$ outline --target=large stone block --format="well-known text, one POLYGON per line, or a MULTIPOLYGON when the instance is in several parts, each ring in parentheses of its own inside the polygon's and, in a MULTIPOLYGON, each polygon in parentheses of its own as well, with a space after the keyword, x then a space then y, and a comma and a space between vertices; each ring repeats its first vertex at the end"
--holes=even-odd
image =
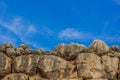
POLYGON ((37 74, 36 73, 37 63, 39 60, 39 55, 29 55, 31 56, 27 55, 29 56, 25 55, 21 55, 23 56, 16 57, 12 63, 13 70, 14 72, 18 72, 21 73, 19 72, 24 73, 31 75, 37 74))
POLYGON ((9 73, 11 72, 11 59, 4 54, 5 53, 0 52, 0 77, 3 76, 4 76, 9 73))
POLYGON ((78 77, 82 77, 84 79, 90 79, 97 78, 105 76, 104 75, 103 67, 101 63, 101 58, 95 54, 91 53, 80 53, 77 58, 76 61, 77 69, 78 73, 78 77))
POLYGON ((104 55, 103 57, 102 55, 102 64, 104 65, 104 69, 106 73, 105 77, 110 80, 117 80, 118 67, 119 63, 119 59, 116 57, 112 57, 104 55))
POLYGON ((26 74, 20 73, 12 73, 14 74, 9 74, 2 78, 1 80, 29 80, 28 76, 26 74))
POLYGON ((78 54, 78 53, 83 52, 87 49, 86 48, 84 45, 72 43, 70 45, 62 44, 61 44, 57 46, 56 46, 54 50, 55 54, 56 55, 60 57, 65 58, 67 60, 72 60, 76 59, 76 58, 78 54))
POLYGON ((94 40, 90 46, 89 46, 88 50, 91 52, 97 52, 97 54, 102 55, 103 55, 109 51, 109 48, 106 43, 100 40, 94 40))
POLYGON ((73 64, 71 64, 65 60, 59 57, 52 55, 45 55, 41 57, 40 58, 38 63, 38 67, 42 75, 42 77, 49 78, 47 79, 54 80, 58 80, 66 78, 69 78, 71 70, 73 70, 74 66, 71 65, 73 64))

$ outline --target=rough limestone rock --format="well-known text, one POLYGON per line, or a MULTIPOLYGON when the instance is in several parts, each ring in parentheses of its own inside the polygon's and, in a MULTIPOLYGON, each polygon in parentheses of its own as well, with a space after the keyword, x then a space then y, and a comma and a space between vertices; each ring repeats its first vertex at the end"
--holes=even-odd
POLYGON ((4 45, 6 46, 4 47, 9 48, 13 48, 13 45, 10 43, 8 43, 4 45))
POLYGON ((97 78, 95 79, 85 79, 88 80, 109 80, 107 79, 97 78))
POLYGON ((64 80, 84 80, 81 78, 77 79, 61 79, 64 80))
POLYGON ((37 63, 39 59, 39 55, 35 56, 31 56, 24 55, 17 57, 16 57, 12 63, 13 69, 14 72, 25 73, 31 75, 37 74, 36 73, 37 63))
POLYGON ((106 56, 102 56, 102 62, 104 66, 104 70, 106 73, 106 78, 112 80, 117 80, 117 76, 118 70, 119 59, 115 57, 111 57, 104 55, 106 56))
POLYGON ((105 76, 104 75, 103 67, 101 63, 101 58, 95 54, 91 53, 82 53, 80 54, 79 54, 76 60, 77 69, 78 73, 78 77, 82 77, 84 79, 92 79, 97 78, 105 76))
POLYGON ((49 50, 43 51, 43 50, 39 48, 35 50, 30 49, 28 44, 23 44, 17 47, 12 46, 12 44, 10 43, 4 44, 0 44, 0 80, 120 80, 120 51, 119 46, 115 46, 115 45, 108 47, 106 43, 100 40, 96 40, 87 48, 81 44, 72 43, 67 45, 65 44, 61 44, 55 47, 53 51, 49 50))
POLYGON ((51 55, 53 53, 49 50, 48 50, 46 51, 45 52, 46 55, 51 55))
POLYGON ((21 47, 17 48, 16 49, 16 54, 17 56, 24 55, 25 54, 25 50, 21 47))
POLYGON ((112 51, 114 51, 118 52, 119 50, 119 46, 116 46, 114 45, 110 47, 111 52, 112 51))
POLYGON ((24 55, 25 54, 25 50, 21 47, 17 48, 7 48, 6 51, 6 55, 12 58, 14 58, 18 56, 24 55))
POLYGON ((6 49, 9 48, 13 48, 12 44, 10 43, 6 43, 8 44, 4 44, 0 45, 0 51, 2 52, 6 52, 6 49))
POLYGON ((4 54, 5 53, 0 52, 0 79, 3 75, 4 76, 9 73, 11 72, 11 59, 4 54))
POLYGON ((15 49, 13 48, 7 48, 6 51, 6 55, 8 55, 10 57, 14 56, 15 55, 16 55, 15 49))
POLYGON ((29 80, 48 80, 50 79, 40 78, 42 77, 38 74, 37 74, 33 76, 31 76, 30 75, 29 80))
POLYGON ((0 46, 0 52, 5 52, 6 50, 6 48, 4 44, 3 44, 1 45, 0 46))
POLYGON ((24 50, 29 48, 29 45, 27 44, 22 44, 17 48, 21 48, 20 47, 24 49, 24 50))
POLYGON ((26 74, 20 73, 12 73, 14 74, 9 74, 2 78, 1 80, 29 80, 28 76, 26 74))
POLYGON ((102 54, 100 55, 104 54, 109 51, 109 48, 106 43, 100 40, 94 40, 92 44, 90 45, 88 49, 90 50, 88 51, 97 52, 98 54, 102 54))
POLYGON ((42 55, 44 54, 44 51, 42 49, 38 49, 36 50, 31 50, 31 54, 42 55))
POLYGON ((73 43, 69 44, 71 45, 61 44, 55 47, 54 51, 55 53, 55 55, 65 58, 67 60, 72 60, 76 58, 78 54, 79 53, 85 51, 86 47, 83 45, 73 43))
POLYGON ((69 78, 69 73, 71 69, 72 71, 72 66, 65 60, 59 57, 52 55, 45 55, 41 57, 40 58, 40 62, 39 60, 38 67, 39 69, 42 73, 42 77, 49 78, 47 79, 54 80, 60 80, 64 78, 68 78, 67 77, 69 78))

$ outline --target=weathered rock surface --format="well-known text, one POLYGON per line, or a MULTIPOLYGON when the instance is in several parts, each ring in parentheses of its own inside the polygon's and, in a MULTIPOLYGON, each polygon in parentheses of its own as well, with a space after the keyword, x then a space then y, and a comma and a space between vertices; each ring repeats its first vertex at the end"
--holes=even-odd
POLYGON ((29 80, 28 76, 26 74, 20 73, 15 73, 7 75, 0 80, 29 80))
POLYGON ((113 51, 119 51, 119 46, 116 46, 114 45, 110 47, 110 50, 113 51))
POLYGON ((50 79, 40 78, 42 77, 38 74, 37 74, 33 76, 31 76, 30 75, 29 80, 48 80, 50 79))
POLYGON ((89 49, 90 52, 97 52, 97 54, 102 55, 109 51, 109 48, 106 43, 100 40, 94 40, 92 44, 90 45, 88 49, 89 49))
POLYGON ((102 62, 104 66, 104 70, 106 73, 106 78, 112 80, 117 80, 118 67, 119 63, 119 59, 115 57, 111 57, 104 55, 106 56, 102 56, 102 62))
POLYGON ((52 51, 48 50, 44 51, 42 49, 32 50, 29 48, 28 44, 23 44, 17 47, 12 46, 12 44, 8 43, 9 44, 4 44, 0 45, 0 80, 120 80, 120 53, 119 46, 114 46, 108 47, 106 43, 100 40, 95 40, 88 48, 81 44, 78 44, 72 43, 68 45, 64 44, 61 44, 55 47, 56 48, 52 51))
MULTIPOLYGON (((70 72, 73 70, 74 66, 65 60, 59 57, 52 55, 45 55, 41 57, 40 58, 40 62, 39 60, 38 67, 41 72, 42 72, 42 76, 51 80, 57 80, 65 78, 69 78, 70 76, 70 72)), ((74 74, 73 72, 72 76, 74 74)))
POLYGON ((5 53, 0 52, 0 77, 4 76, 9 73, 11 73, 11 59, 4 54, 5 53))
POLYGON ((78 53, 83 52, 85 51, 86 47, 83 45, 73 43, 69 44, 71 45, 61 44, 55 47, 54 52, 55 52, 55 56, 56 54, 57 56, 65 58, 67 60, 72 60, 76 58, 78 54, 78 53))
POLYGON ((21 73, 25 73, 31 75, 32 75, 36 74, 37 62, 39 61, 36 59, 39 59, 39 55, 36 56, 32 55, 29 56, 23 55, 22 56, 16 57, 12 63, 13 69, 13 71, 19 73, 17 72, 21 73))
POLYGON ((103 64, 102 66, 101 62, 101 58, 95 54, 91 53, 83 53, 79 54, 76 60, 78 75, 78 77, 82 77, 84 79, 90 79, 102 77, 104 76, 103 64))
POLYGON ((109 80, 107 79, 97 78, 95 79, 85 79, 88 80, 109 80))

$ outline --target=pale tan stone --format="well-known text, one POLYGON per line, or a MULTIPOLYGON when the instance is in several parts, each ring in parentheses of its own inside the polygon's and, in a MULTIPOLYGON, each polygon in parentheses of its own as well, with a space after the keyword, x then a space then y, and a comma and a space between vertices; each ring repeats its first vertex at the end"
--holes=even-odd
POLYGON ((103 65, 101 63, 101 58, 95 54, 91 53, 82 53, 80 54, 79 54, 76 60, 77 67, 78 73, 78 77, 82 77, 84 79, 89 79, 103 77, 104 73, 103 69, 103 65))
POLYGON ((116 57, 110 57, 105 55, 103 56, 102 57, 102 62, 104 66, 104 69, 106 73, 106 78, 114 80, 118 79, 117 78, 118 69, 119 59, 116 57))
POLYGON ((1 80, 29 80, 28 76, 26 74, 20 73, 12 73, 14 74, 9 74, 2 78, 1 80))
POLYGON ((5 53, 0 52, 0 77, 3 76, 4 76, 9 73, 11 72, 11 59, 4 54, 5 53))

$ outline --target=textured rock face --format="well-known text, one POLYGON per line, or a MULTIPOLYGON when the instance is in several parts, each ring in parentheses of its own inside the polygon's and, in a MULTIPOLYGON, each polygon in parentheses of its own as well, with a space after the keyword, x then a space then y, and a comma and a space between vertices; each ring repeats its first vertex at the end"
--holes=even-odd
POLYGON ((93 41, 93 43, 89 46, 89 50, 93 52, 97 52, 99 54, 104 54, 104 53, 109 51, 109 48, 106 44, 106 43, 100 40, 97 40, 93 41))
POLYGON ((118 46, 112 46, 108 47, 106 43, 100 40, 95 40, 88 48, 81 44, 78 44, 72 43, 68 45, 64 44, 61 44, 55 47, 56 48, 52 51, 48 50, 44 52, 42 49, 32 50, 29 48, 28 44, 23 44, 18 47, 13 47, 12 44, 8 43, 9 44, 4 44, 0 45, 0 80, 120 80, 120 51, 118 46))
POLYGON ((104 76, 103 65, 101 63, 101 58, 98 56, 92 53, 83 53, 79 54, 76 60, 77 68, 78 72, 78 76, 83 78, 84 79, 90 79, 102 77, 104 76))
POLYGON ((85 79, 88 80, 109 80, 107 79, 97 78, 95 79, 85 79))
POLYGON ((4 76, 9 73, 11 73, 11 59, 4 54, 5 53, 0 52, 0 77, 4 76))
POLYGON ((48 80, 50 79, 40 78, 42 77, 38 74, 30 77, 29 76, 29 80, 48 80))
POLYGON ((12 62, 13 70, 13 71, 19 73, 17 72, 21 73, 25 73, 31 75, 37 74, 36 73, 36 69, 37 63, 34 57, 35 56, 29 56, 23 55, 21 56, 20 56, 14 59, 13 64, 12 62))
POLYGON ((74 66, 73 65, 69 63, 65 60, 59 57, 51 55, 45 55, 41 57, 40 58, 40 62, 39 60, 38 67, 41 72, 42 72, 42 76, 52 80, 57 80, 65 78, 69 78, 70 77, 70 73, 74 66))
POLYGON ((83 51, 85 51, 85 49, 86 49, 84 45, 77 44, 73 43, 69 44, 71 45, 61 44, 55 47, 54 51, 56 54, 55 55, 65 58, 67 60, 72 60, 76 58, 78 54, 79 53, 83 51))
POLYGON ((2 79, 0 80, 29 80, 27 75, 22 73, 15 73, 7 75, 2 79))
POLYGON ((113 80, 117 80, 117 76, 118 70, 119 59, 115 57, 111 57, 104 55, 106 56, 102 56, 102 61, 104 66, 104 70, 106 73, 107 80, 108 79, 113 80))

